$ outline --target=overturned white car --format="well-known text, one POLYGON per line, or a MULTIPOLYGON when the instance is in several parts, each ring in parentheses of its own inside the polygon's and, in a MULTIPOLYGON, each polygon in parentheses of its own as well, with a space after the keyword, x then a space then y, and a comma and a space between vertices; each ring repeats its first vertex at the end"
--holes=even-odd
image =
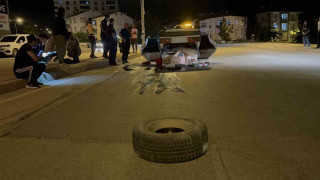
POLYGON ((160 59, 162 62, 162 66, 169 68, 188 66, 198 67, 199 66, 205 66, 209 64, 207 61, 214 53, 216 50, 216 44, 209 35, 201 35, 200 30, 192 28, 184 29, 183 27, 178 29, 173 29, 161 31, 158 38, 148 38, 145 44, 142 46, 141 51, 142 55, 149 61, 156 61, 160 59))

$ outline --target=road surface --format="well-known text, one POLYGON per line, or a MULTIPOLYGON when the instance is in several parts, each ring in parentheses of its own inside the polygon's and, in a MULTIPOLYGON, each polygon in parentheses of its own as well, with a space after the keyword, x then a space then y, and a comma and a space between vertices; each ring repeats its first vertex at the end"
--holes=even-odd
POLYGON ((147 69, 139 65, 144 59, 138 58, 131 61, 130 71, 123 70, 121 66, 92 71, 63 79, 50 82, 40 90, 24 89, 0 96, 0 179, 166 179, 309 179, 313 180, 320 179, 320 100, 320 51, 315 49, 303 49, 301 45, 262 43, 264 44, 235 44, 219 48, 211 62, 211 70, 186 72, 155 73, 153 68, 147 69), (209 131, 209 148, 207 153, 200 158, 189 162, 177 164, 158 164, 145 161, 135 155, 132 148, 131 135, 134 125, 146 119, 177 117, 202 120, 207 124, 209 131))

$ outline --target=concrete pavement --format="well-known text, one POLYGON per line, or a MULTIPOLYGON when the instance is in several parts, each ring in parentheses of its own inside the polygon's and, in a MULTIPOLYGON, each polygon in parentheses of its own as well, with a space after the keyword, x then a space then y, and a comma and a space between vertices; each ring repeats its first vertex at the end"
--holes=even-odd
POLYGON ((0 163, 0 179, 145 179, 313 179, 320 179, 320 144, 319 139, 320 75, 318 69, 320 68, 319 51, 314 49, 297 51, 292 45, 281 49, 269 44, 249 45, 219 48, 212 61, 211 70, 203 71, 156 74, 153 69, 149 70, 137 64, 143 61, 141 57, 131 61, 133 71, 124 71, 121 66, 92 71, 84 74, 50 82, 46 88, 36 91, 20 90, 18 97, 16 91, 0 96, 0 135, 0 163), (166 165, 147 162, 138 158, 133 152, 131 140, 132 127, 141 121, 168 117, 179 117, 203 120, 207 125, 209 132, 209 151, 202 157, 190 162, 166 165), (159 84, 164 84, 163 92, 159 93, 159 84), (176 87, 179 87, 185 91, 176 91, 176 87), (30 101, 37 97, 38 101, 30 101), (143 88, 143 93, 137 93, 143 88))

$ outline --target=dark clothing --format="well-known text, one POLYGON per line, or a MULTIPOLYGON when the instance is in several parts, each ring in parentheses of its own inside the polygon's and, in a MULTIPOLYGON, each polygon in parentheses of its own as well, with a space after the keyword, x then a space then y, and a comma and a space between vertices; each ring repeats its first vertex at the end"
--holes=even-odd
POLYGON ((103 51, 103 57, 107 58, 108 56, 109 50, 110 52, 110 48, 105 40, 104 42, 103 40, 103 49, 104 53, 103 51))
POLYGON ((137 52, 137 39, 136 38, 132 38, 132 44, 133 52, 137 52))
POLYGON ((26 79, 31 83, 37 83, 37 80, 45 70, 46 69, 46 65, 44 63, 40 63, 33 61, 33 59, 29 56, 27 52, 29 51, 33 51, 32 46, 27 43, 28 44, 24 44, 19 50, 15 58, 14 69, 14 73, 16 77, 22 79, 26 79))
POLYGON ((33 59, 29 56, 27 52, 29 51, 33 51, 32 46, 30 44, 26 43, 20 48, 15 58, 14 69, 14 70, 23 68, 37 64, 37 62, 33 61, 33 59))
POLYGON ((38 53, 45 50, 45 45, 37 44, 35 48, 34 47, 33 52, 36 54, 40 54, 38 53))
POLYGON ((122 37, 127 41, 125 42, 129 42, 130 40, 130 34, 128 30, 124 28, 125 29, 122 29, 120 33, 122 37))
POLYGON ((116 31, 111 23, 108 27, 107 32, 107 42, 113 44, 111 45, 115 45, 117 44, 117 40, 113 38, 115 37, 113 35, 117 36, 116 35, 116 31))
POLYGON ((104 40, 106 39, 106 33, 102 32, 105 31, 107 31, 108 25, 108 21, 104 19, 104 20, 101 21, 101 27, 102 25, 101 30, 101 39, 104 40))
POLYGON ((60 17, 58 17, 55 19, 53 31, 54 35, 61 35, 66 37, 66 41, 68 39, 69 35, 69 33, 66 26, 65 19, 60 17))
POLYGON ((107 31, 108 27, 108 21, 104 19, 105 20, 101 21, 101 27, 102 25, 101 31, 101 40, 103 44, 103 57, 107 58, 109 56, 107 55, 110 50, 109 45, 108 47, 107 35, 108 37, 107 33, 103 32, 102 30, 107 31))
POLYGON ((95 52, 96 48, 96 39, 94 35, 89 35, 89 40, 91 47, 91 56, 93 56, 95 52))
POLYGON ((307 25, 303 25, 302 30, 302 31, 304 34, 302 35, 309 35, 310 31, 310 29, 308 25, 306 26, 307 25))
POLYGON ((112 24, 109 24, 107 32, 107 45, 110 50, 109 59, 110 66, 111 65, 115 65, 116 63, 117 47, 117 40, 113 38, 115 37, 113 36, 116 36, 116 32, 112 24))
POLYGON ((37 63, 32 66, 24 67, 26 68, 16 70, 14 73, 16 77, 20 79, 24 79, 28 81, 28 83, 33 83, 33 84, 38 82, 38 79, 45 70, 46 69, 46 65, 42 63, 37 63))
POLYGON ((122 54, 123 52, 122 58, 122 62, 128 62, 128 58, 130 47, 130 43, 128 40, 126 43, 122 43, 122 54))
POLYGON ((110 65, 116 65, 116 60, 117 50, 117 46, 108 46, 110 47, 109 62, 110 65))

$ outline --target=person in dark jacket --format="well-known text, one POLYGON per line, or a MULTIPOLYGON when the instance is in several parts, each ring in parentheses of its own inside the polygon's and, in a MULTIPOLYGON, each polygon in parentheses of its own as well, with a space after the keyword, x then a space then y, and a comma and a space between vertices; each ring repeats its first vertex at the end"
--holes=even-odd
POLYGON ((103 44, 103 57, 107 59, 109 58, 108 56, 109 48, 108 50, 107 39, 108 38, 107 31, 108 27, 109 15, 105 15, 105 19, 101 21, 100 27, 101 31, 101 40, 103 44))
POLYGON ((306 48, 307 48, 307 44, 309 49, 310 48, 310 44, 309 37, 310 29, 308 25, 307 21, 304 21, 304 23, 302 29, 302 33, 303 37, 302 35, 304 46, 306 48))
POLYGON ((109 60, 109 64, 112 65, 117 65, 116 59, 117 51, 117 43, 116 30, 114 28, 114 19, 112 18, 111 17, 107 32, 107 45, 110 50, 109 60))
POLYGON ((128 58, 130 47, 130 33, 128 29, 129 27, 128 23, 125 23, 124 28, 121 30, 120 35, 121 39, 122 37, 122 51, 123 55, 122 58, 122 62, 123 64, 128 63, 128 58))
POLYGON ((39 34, 37 38, 37 42, 35 47, 34 50, 35 53, 38 54, 41 52, 43 52, 45 49, 46 44, 49 38, 48 37, 46 34, 39 34))
POLYGON ((64 58, 66 54, 66 43, 69 38, 69 33, 67 29, 64 17, 65 15, 65 9, 61 7, 58 10, 58 16, 55 20, 54 25, 54 37, 56 45, 56 48, 58 56, 59 64, 61 64, 64 62, 64 58))
POLYGON ((22 46, 18 51, 17 56, 16 54, 13 70, 16 77, 20 79, 26 79, 27 83, 26 87, 29 88, 40 88, 40 85, 43 85, 37 81, 38 79, 45 70, 47 66, 43 63, 39 63, 40 57, 34 53, 32 47, 36 45, 36 37, 33 35, 31 35, 27 37, 27 43, 23 45, 22 46))

